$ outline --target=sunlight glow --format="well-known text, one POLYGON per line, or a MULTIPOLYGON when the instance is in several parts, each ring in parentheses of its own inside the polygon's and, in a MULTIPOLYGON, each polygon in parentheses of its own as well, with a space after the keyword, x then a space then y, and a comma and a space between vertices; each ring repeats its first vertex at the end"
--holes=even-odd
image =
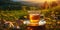
POLYGON ((57 2, 58 0, 13 0, 16 1, 24 1, 34 3, 44 3, 46 1, 49 3, 53 2, 53 1, 57 2))
POLYGON ((42 1, 42 3, 46 1, 50 3, 51 2, 56 1, 58 0, 25 0, 25 1, 37 3, 41 3, 42 1))

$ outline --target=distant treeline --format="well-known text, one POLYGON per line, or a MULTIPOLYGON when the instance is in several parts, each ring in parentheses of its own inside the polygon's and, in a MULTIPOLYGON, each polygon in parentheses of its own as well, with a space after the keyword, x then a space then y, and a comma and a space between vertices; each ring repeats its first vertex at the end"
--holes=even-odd
POLYGON ((29 8, 27 8, 30 7, 19 2, 14 2, 10 0, 0 0, 0 10, 22 10, 20 9, 25 8, 29 10, 29 8), (27 7, 26 7, 26 6, 27 6, 27 7))
MULTIPOLYGON (((35 9, 34 10, 38 9, 42 9, 49 8, 49 6, 46 1, 42 6, 39 7, 35 6, 31 6, 23 4, 19 2, 15 2, 10 0, 0 0, 0 10, 23 10, 21 9, 25 10, 23 9, 29 10, 33 9, 31 10, 35 9)), ((53 2, 51 6, 57 6, 57 3, 53 2)))

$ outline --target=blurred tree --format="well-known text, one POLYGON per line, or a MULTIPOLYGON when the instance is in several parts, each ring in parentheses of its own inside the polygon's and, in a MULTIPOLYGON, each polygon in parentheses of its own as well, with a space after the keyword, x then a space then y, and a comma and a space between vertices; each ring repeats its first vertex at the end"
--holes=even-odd
POLYGON ((14 2, 10 0, 0 0, 0 10, 17 10, 21 9, 22 3, 18 2, 14 2))
POLYGON ((51 4, 51 7, 54 7, 58 5, 57 2, 53 1, 51 4))
POLYGON ((42 4, 41 8, 46 9, 50 8, 49 7, 49 5, 47 1, 46 1, 42 4))

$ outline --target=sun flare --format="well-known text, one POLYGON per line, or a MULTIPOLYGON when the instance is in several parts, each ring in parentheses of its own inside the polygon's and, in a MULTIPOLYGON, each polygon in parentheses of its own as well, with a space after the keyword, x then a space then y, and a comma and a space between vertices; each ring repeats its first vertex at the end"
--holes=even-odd
POLYGON ((50 3, 51 2, 56 1, 58 0, 27 0, 25 1, 37 3, 45 2, 46 1, 50 3))

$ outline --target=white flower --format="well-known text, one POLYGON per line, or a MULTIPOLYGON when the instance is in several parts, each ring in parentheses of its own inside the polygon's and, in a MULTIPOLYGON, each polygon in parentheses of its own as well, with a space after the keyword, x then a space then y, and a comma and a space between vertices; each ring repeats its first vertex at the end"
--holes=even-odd
POLYGON ((43 19, 39 21, 39 25, 43 25, 46 24, 46 20, 45 22, 43 19))
POLYGON ((29 21, 25 21, 22 23, 26 24, 30 24, 30 22, 29 21))

